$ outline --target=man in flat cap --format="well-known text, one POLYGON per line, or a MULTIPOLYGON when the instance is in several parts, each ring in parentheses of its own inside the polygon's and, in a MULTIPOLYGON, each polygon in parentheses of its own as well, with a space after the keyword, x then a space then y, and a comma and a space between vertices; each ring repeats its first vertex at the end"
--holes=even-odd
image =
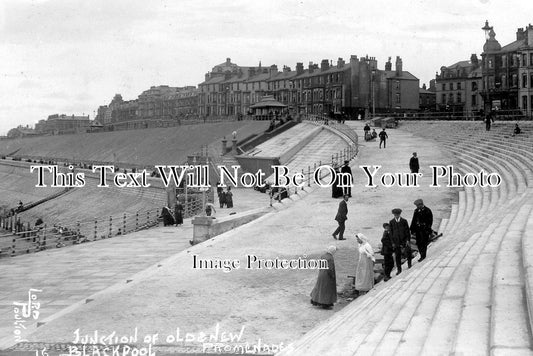
POLYGON ((334 239, 337 239, 337 235, 339 236, 338 240, 345 240, 343 236, 345 229, 345 222, 347 219, 348 210, 347 203, 349 199, 349 195, 345 194, 342 201, 339 204, 338 211, 336 215, 335 219, 338 223, 338 227, 337 228, 332 235, 334 239))
MULTIPOLYGON (((343 167, 341 169, 341 173, 349 175, 349 184, 351 185, 353 182, 353 175, 351 169, 349 165, 349 161, 347 159, 344 163, 343 167)), ((351 198, 352 197, 351 192, 351 186, 347 187, 344 187, 343 189, 343 193, 351 198)), ((347 182, 342 182, 345 183, 347 182)))
POLYGON ((391 233, 391 237, 395 256, 395 260, 397 271, 397 275, 402 272, 401 260, 402 256, 402 248, 406 251, 406 255, 409 269, 411 266, 411 261, 410 234, 409 226, 407 220, 401 217, 402 209, 396 208, 391 211, 394 217, 389 223, 391 233))
POLYGON ((429 208, 425 206, 422 199, 418 199, 413 202, 416 207, 414 212, 410 228, 411 233, 416 236, 416 243, 420 254, 420 258, 418 261, 420 262, 426 258, 427 246, 429 242, 429 238, 432 231, 433 216, 432 212, 429 208))

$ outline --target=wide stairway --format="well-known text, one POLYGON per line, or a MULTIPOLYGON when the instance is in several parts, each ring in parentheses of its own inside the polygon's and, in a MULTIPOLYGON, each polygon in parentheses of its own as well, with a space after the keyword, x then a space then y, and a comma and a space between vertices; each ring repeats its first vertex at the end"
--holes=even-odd
POLYGON ((488 133, 482 124, 470 122, 403 122, 401 128, 426 138, 433 138, 440 147, 453 153, 456 161, 442 164, 453 164, 455 171, 463 174, 484 171, 498 173, 502 178, 501 185, 495 188, 474 186, 460 190, 458 204, 452 206, 450 217, 443 219, 439 229, 445 235, 429 247, 427 259, 387 282, 378 284, 375 288, 346 307, 293 343, 278 355, 521 355, 533 355, 532 327, 533 313, 533 124, 521 123, 523 134, 511 137, 514 124, 497 123, 488 133))

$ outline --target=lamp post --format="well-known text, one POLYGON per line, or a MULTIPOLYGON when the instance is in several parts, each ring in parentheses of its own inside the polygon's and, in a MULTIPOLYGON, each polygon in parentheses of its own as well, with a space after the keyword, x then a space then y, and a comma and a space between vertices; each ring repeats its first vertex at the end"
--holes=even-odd
POLYGON ((375 79, 376 69, 372 69, 371 74, 372 74, 371 81, 371 86, 372 104, 372 116, 375 117, 375 96, 374 83, 375 79))

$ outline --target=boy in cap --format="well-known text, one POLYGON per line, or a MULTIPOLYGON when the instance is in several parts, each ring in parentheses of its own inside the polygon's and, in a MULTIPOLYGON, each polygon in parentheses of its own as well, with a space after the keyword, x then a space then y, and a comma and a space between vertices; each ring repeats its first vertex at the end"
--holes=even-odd
POLYGON ((429 242, 429 237, 432 233, 432 229, 433 217, 432 212, 429 208, 425 206, 422 199, 418 199, 414 201, 414 205, 417 207, 414 212, 410 228, 411 233, 416 236, 416 242, 418 249, 420 253, 420 258, 418 261, 420 262, 426 258, 427 246, 429 242))
POLYGON ((393 252, 394 252, 391 234, 390 233, 390 227, 389 223, 384 223, 383 226, 384 229, 381 241, 382 245, 381 253, 384 257, 384 281, 388 281, 391 277, 390 274, 394 266, 393 252))
POLYGON ((410 233, 409 226, 407 220, 401 217, 402 209, 396 208, 391 211, 394 216, 394 218, 389 222, 391 233, 392 242, 395 255, 395 259, 397 270, 397 275, 402 272, 402 264, 401 260, 402 256, 402 248, 404 248, 406 255, 408 264, 408 268, 411 268, 412 257, 411 253, 410 242, 410 233))

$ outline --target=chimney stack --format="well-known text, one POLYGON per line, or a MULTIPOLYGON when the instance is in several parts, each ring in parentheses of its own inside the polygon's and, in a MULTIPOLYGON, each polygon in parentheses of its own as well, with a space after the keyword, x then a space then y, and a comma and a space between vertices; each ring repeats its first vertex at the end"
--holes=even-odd
POLYGON ((299 75, 303 74, 304 70, 303 65, 303 63, 299 62, 296 65, 296 71, 297 75, 299 75))
POLYGON ((385 70, 388 71, 392 71, 392 68, 391 57, 388 57, 388 61, 385 64, 385 70))
POLYGON ((518 28, 516 34, 516 40, 521 40, 525 39, 526 34, 524 30, 524 28, 518 28))
POLYGON ((226 59, 226 65, 228 65, 228 67, 231 63, 231 59, 229 57, 227 58, 226 59))
POLYGON ((309 64, 309 69, 308 67, 309 73, 313 73, 314 69, 314 66, 312 61, 310 61, 309 64))
POLYGON ((402 65, 402 61, 399 55, 398 57, 397 55, 396 60, 396 76, 401 76, 403 71, 402 65))
POLYGON ((321 71, 325 71, 329 69, 329 60, 325 59, 324 58, 321 62, 321 66, 320 67, 321 71))
POLYGON ((339 69, 344 67, 345 63, 345 61, 340 57, 339 56, 337 63, 337 68, 339 68, 339 69))
POLYGON ((278 72, 277 64, 276 66, 275 64, 270 66, 270 70, 269 77, 271 78, 275 76, 278 72))

